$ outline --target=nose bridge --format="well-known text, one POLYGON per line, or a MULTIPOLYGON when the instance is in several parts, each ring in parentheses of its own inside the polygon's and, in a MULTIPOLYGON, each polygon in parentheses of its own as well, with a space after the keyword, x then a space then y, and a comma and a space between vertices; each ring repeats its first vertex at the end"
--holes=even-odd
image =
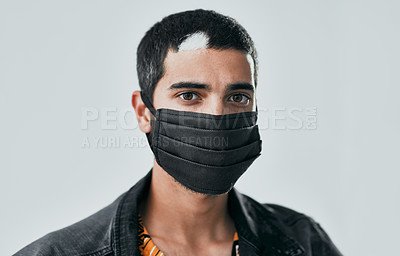
POLYGON ((220 115, 225 114, 225 106, 223 101, 223 97, 222 97, 217 94, 212 97, 211 97, 209 102, 207 112, 210 114, 216 115, 220 115))
POLYGON ((224 70, 224 67, 219 66, 218 68, 214 67, 215 66, 210 65, 210 67, 207 71, 207 83, 211 85, 211 90, 207 98, 206 104, 203 109, 205 113, 216 115, 221 115, 225 114, 230 110, 226 110, 227 106, 224 102, 225 92, 225 85, 230 82, 231 76, 229 72, 224 70))

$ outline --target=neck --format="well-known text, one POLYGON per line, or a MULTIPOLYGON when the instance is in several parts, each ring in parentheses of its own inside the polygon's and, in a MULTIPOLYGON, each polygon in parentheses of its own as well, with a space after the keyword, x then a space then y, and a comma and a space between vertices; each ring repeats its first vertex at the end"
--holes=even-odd
POLYGON ((173 229, 174 237, 180 240, 189 243, 197 243, 201 240, 232 240, 235 230, 234 224, 228 212, 228 193, 217 196, 200 194, 185 188, 159 166, 155 160, 152 175, 151 186, 148 196, 142 203, 140 210, 146 228, 151 236, 164 237, 170 237, 173 229))

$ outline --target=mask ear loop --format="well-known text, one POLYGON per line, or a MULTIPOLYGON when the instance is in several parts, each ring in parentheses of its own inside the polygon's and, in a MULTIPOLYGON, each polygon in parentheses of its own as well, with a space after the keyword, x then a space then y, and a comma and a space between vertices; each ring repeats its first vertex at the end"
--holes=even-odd
MULTIPOLYGON (((148 97, 142 92, 144 91, 140 91, 141 98, 144 104, 150 111, 153 116, 156 117, 156 111, 148 97)), ((151 132, 146 133, 146 135, 147 139, 151 150, 153 151, 154 155, 156 155, 156 152, 153 147, 153 140, 151 132)))
POLYGON ((141 98, 144 104, 150 111, 153 115, 155 118, 156 114, 156 111, 148 97, 142 92, 144 91, 140 91, 141 98))
POLYGON ((256 108, 255 112, 258 114, 258 108, 257 99, 255 96, 255 100, 256 108))

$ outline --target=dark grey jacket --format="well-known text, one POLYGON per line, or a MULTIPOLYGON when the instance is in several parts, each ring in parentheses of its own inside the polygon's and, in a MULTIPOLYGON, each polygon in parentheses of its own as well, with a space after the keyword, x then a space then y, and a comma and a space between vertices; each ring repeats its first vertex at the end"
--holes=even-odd
MULTIPOLYGON (((52 232, 27 246, 14 255, 19 256, 131 256, 141 256, 138 245, 138 204, 150 187, 151 171, 128 191, 122 195, 111 204, 93 215, 79 222, 58 231, 52 232)), ((239 238, 239 252, 240 256, 267 255, 288 255, 292 256, 305 255, 315 255, 319 256, 328 255, 341 255, 322 228, 310 217, 281 206, 269 204, 261 204, 233 189, 229 193, 229 211, 234 221, 239 238)))

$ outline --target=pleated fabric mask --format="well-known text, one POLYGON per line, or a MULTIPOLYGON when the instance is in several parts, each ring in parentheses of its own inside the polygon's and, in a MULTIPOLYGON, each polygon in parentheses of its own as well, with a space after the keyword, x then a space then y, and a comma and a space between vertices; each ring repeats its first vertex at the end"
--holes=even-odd
POLYGON ((189 189, 202 194, 218 195, 229 192, 240 177, 260 154, 261 150, 261 141, 257 123, 257 111, 244 112, 222 115, 217 115, 168 109, 159 109, 155 110, 148 97, 141 92, 143 102, 156 119, 152 123, 151 132, 146 134, 152 151, 158 164, 170 175, 176 180, 189 189))

